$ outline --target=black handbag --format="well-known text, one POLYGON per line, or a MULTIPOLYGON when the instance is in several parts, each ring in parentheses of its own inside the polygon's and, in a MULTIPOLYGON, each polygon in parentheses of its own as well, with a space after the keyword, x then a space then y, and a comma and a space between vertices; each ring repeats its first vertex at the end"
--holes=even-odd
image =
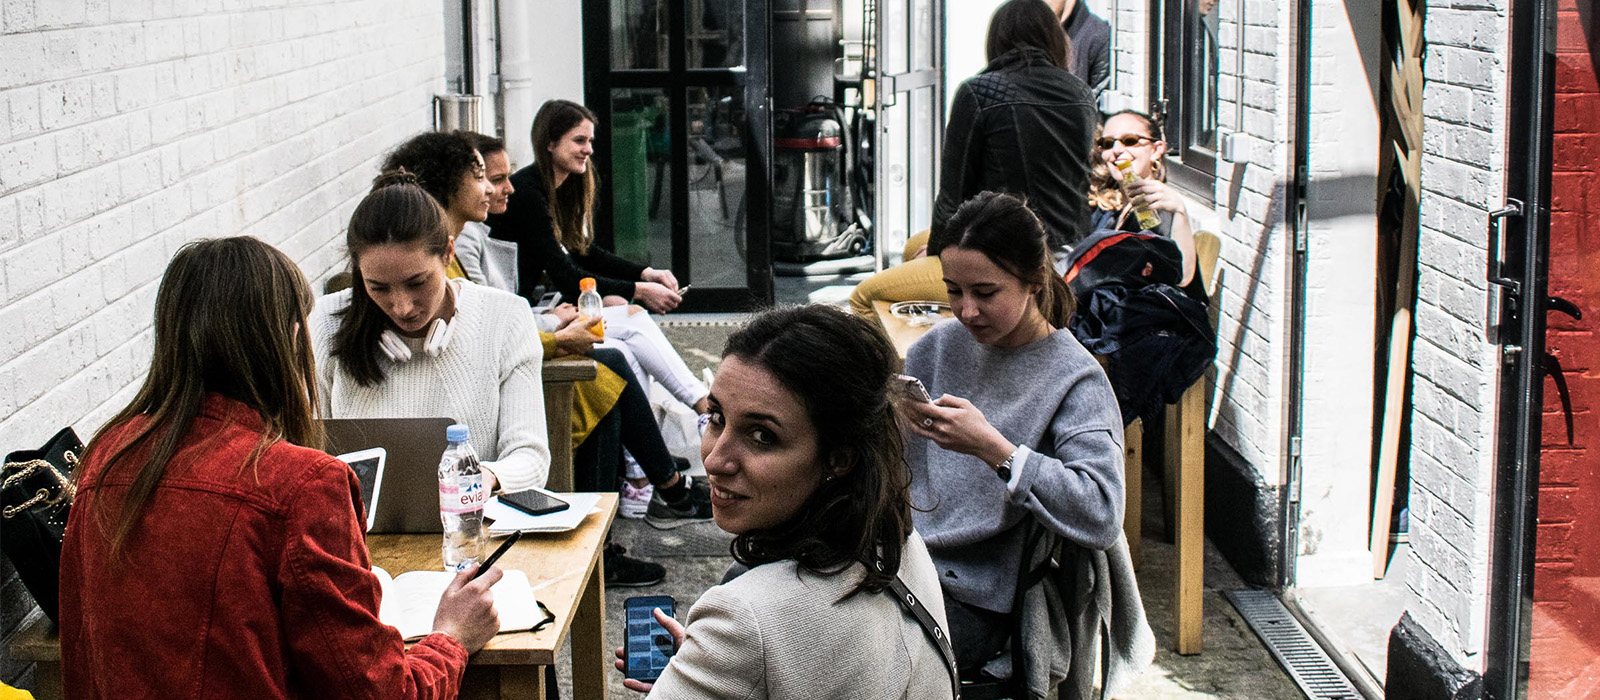
POLYGON ((13 452, 6 457, 0 483, 0 546, 39 605, 52 621, 57 621, 59 593, 59 570, 63 537, 75 489, 71 481, 72 472, 77 466, 85 447, 71 427, 60 430, 42 449, 13 452))

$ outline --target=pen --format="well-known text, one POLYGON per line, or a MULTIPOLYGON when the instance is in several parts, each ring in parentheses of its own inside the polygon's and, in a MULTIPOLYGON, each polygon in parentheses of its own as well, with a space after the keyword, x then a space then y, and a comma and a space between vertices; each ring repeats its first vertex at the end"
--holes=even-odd
POLYGON ((521 538, 521 531, 515 531, 480 565, 469 581, 470 582, 480 576, 486 571, 506 552, 521 538))

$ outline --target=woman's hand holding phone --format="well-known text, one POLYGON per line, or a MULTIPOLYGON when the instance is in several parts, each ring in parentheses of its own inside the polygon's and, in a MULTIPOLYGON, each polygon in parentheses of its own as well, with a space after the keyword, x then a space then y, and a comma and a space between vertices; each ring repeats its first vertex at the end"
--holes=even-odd
POLYGON ((635 282, 634 301, 653 313, 660 314, 668 313, 677 307, 682 300, 679 293, 658 283, 645 281, 635 282))
POLYGON ((980 410, 967 399, 948 395, 944 395, 930 403, 903 402, 903 407, 907 413, 913 432, 932 441, 943 449, 976 457, 991 466, 1002 463, 1017 448, 989 422, 980 410))
MULTIPOLYGON (((654 619, 672 636, 674 653, 680 649, 686 636, 684 626, 658 608, 653 611, 654 619)), ((640 692, 649 693, 653 687, 653 683, 645 682, 626 677, 623 682, 624 687, 640 692)), ((627 655, 624 647, 618 646, 614 652, 615 656, 614 667, 620 672, 626 675, 627 671, 626 663, 627 655)))

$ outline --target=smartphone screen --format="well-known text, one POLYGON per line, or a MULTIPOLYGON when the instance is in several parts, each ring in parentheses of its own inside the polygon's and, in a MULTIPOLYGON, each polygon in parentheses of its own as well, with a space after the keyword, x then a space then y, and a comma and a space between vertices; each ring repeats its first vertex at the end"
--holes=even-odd
POLYGON ((672 636, 653 616, 653 610, 659 608, 669 616, 675 616, 675 600, 669 596, 645 596, 628 598, 625 602, 625 629, 626 677, 645 682, 653 682, 657 680, 675 652, 672 636))

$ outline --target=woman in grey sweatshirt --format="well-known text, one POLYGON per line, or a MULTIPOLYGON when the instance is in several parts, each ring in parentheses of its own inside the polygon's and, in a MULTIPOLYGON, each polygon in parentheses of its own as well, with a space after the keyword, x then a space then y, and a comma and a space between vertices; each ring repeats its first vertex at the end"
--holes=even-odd
POLYGON ((912 471, 915 527, 924 537, 943 584, 952 640, 964 671, 985 664, 1003 648, 1012 628, 1010 620, 1028 523, 1036 523, 1069 544, 1093 551, 1111 550, 1120 538, 1124 506, 1122 423, 1113 390, 1099 364, 1065 328, 1073 307, 1069 290, 1053 271, 1040 220, 1017 197, 985 191, 962 205, 950 220, 948 237, 938 254, 955 319, 939 324, 909 349, 904 371, 921 380, 936 399, 930 403, 906 402, 902 406, 914 436, 907 443, 907 458, 912 471))

